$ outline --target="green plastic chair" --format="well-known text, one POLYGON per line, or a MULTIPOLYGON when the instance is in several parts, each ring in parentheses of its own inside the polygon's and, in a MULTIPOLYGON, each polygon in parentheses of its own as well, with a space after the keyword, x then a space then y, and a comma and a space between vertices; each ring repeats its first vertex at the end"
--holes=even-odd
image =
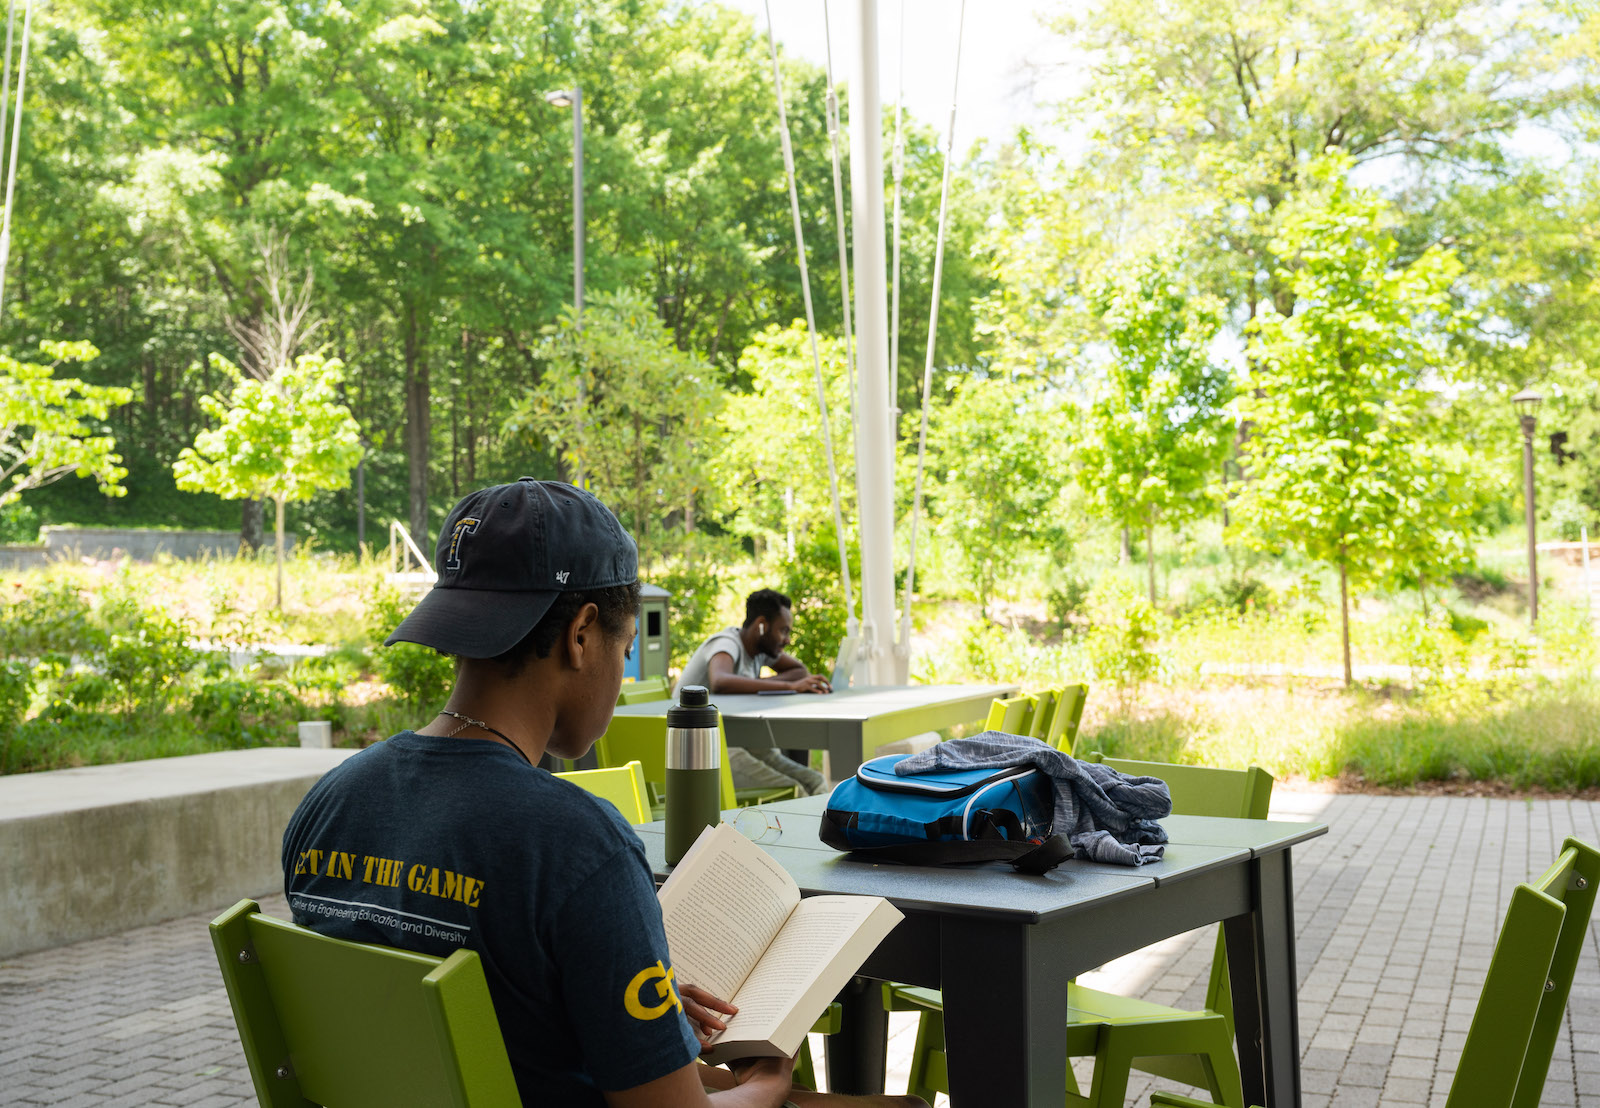
MULTIPOLYGON (((605 734, 593 747, 598 767, 616 768, 638 761, 650 791, 649 804, 652 819, 661 819, 664 812, 665 780, 666 720, 664 716, 613 716, 605 734)), ((728 759, 725 732, 719 723, 719 739, 721 743, 721 802, 724 809, 791 798, 795 795, 792 788, 735 789, 728 759)))
MULTIPOLYGON (((1070 1067, 1065 1075, 1065 1104, 1115 1108, 1123 1104, 1130 1070, 1137 1069, 1208 1089, 1218 1103, 1243 1108, 1243 1091, 1234 1045, 1233 1010, 1224 939, 1219 930, 1204 1010, 1183 1010, 1069 983, 1067 1002, 1067 1056, 1095 1056, 1094 1078, 1087 1096, 1079 1091, 1070 1067)), ((1158 777, 1168 783, 1175 813, 1265 819, 1274 778, 1260 767, 1232 770, 1104 758, 1096 751, 1087 758, 1129 774, 1158 777)), ((937 990, 886 984, 883 999, 889 1011, 919 1011, 919 1028, 914 1046, 908 1091, 931 1102, 934 1092, 948 1092, 941 996, 937 990)))
POLYGON ((385 1108, 398 1104, 423 1104, 463 1108, 514 1108, 521 1104, 478 954, 462 949, 443 959, 401 950, 334 939, 261 914, 257 902, 246 898, 215 919, 209 928, 259 1104, 267 1108, 385 1108))
POLYGON ((650 822, 651 818, 648 790, 641 763, 635 759, 620 767, 557 773, 554 776, 570 782, 601 798, 611 802, 628 822, 635 825, 650 822))
POLYGON ((984 729, 1016 735, 1027 735, 1037 702, 1035 696, 1024 694, 1008 698, 997 698, 993 701, 984 729))
POLYGON ((616 702, 619 706, 624 705, 651 702, 670 698, 670 690, 665 677, 651 677, 628 683, 622 685, 616 702))
POLYGON ((1061 688, 1057 706, 1046 733, 1041 736, 1046 743, 1072 756, 1083 714, 1087 692, 1087 685, 1080 683, 1061 688))
POLYGON ((1052 723, 1061 698, 1062 689, 1058 687, 1039 689, 1031 694, 1036 702, 1028 724, 1027 736, 1043 740, 1052 723))
MULTIPOLYGON (((1515 887, 1446 1103, 1446 1108, 1538 1108, 1579 958, 1583 954, 1600 872, 1600 850, 1569 836, 1556 862, 1536 881, 1515 887)), ((1201 1108, 1206 1102, 1177 1094, 1157 1092, 1151 1095, 1152 1108, 1201 1108)))

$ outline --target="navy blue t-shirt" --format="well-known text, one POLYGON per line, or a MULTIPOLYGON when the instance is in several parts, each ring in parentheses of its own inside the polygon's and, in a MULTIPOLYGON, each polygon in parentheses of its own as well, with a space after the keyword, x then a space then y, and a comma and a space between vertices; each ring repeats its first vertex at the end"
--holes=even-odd
POLYGON ((402 947, 442 957, 463 946, 479 952, 519 1090, 526 1104, 603 1106, 602 1089, 627 1089, 671 1073, 697 1058, 699 1046, 678 1001, 654 886, 640 841, 613 805, 530 765, 501 743, 401 733, 352 756, 313 785, 291 819, 282 841, 286 891, 295 923, 341 939, 402 947))

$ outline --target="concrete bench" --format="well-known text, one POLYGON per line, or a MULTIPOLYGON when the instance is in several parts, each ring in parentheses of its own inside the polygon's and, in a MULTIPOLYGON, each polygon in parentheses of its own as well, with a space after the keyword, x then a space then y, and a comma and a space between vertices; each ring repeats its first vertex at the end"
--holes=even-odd
POLYGON ((355 751, 336 749, 259 748, 0 777, 0 957, 56 946, 226 906, 241 897, 281 891, 280 843, 283 829, 298 802, 317 779, 355 751))

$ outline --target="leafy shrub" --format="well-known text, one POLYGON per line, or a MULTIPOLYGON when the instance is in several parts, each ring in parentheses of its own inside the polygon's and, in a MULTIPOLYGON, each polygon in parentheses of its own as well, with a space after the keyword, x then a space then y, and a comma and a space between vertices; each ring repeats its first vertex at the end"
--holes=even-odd
POLYGON ((1159 675, 1163 661, 1156 649, 1160 636, 1157 613, 1131 581, 1113 574, 1104 574, 1097 580, 1089 598, 1092 626, 1089 639, 1089 650, 1098 680, 1111 682, 1124 692, 1159 675))
POLYGON ((143 607, 133 593, 114 594, 102 607, 100 614, 108 635, 103 651, 97 660, 99 668, 106 678, 122 692, 124 705, 129 708, 142 705, 164 706, 172 690, 200 661, 198 654, 188 643, 194 638, 194 627, 158 609, 143 607))
MULTIPOLYGON (((814 539, 797 547, 795 558, 782 563, 776 581, 771 585, 792 599, 794 614, 794 639, 787 649, 813 672, 830 673, 846 631, 847 623, 837 548, 833 542, 814 539)), ((849 554, 852 567, 860 566, 858 552, 852 548, 849 554)))
POLYGON ((316 694, 331 701, 338 701, 344 689, 355 682, 359 676, 357 666, 346 656, 331 654, 326 656, 301 659, 286 667, 283 676, 284 682, 302 696, 307 693, 316 694))
POLYGON ((0 544, 35 544, 39 539, 40 518, 31 506, 19 502, 0 508, 0 544))
POLYGON ((683 568, 653 575, 652 583, 671 593, 668 603, 671 655, 672 666, 682 666, 699 646, 717 627, 717 604, 724 585, 714 566, 707 563, 698 563, 692 569, 683 568))
POLYGON ((27 664, 18 662, 0 663, 0 739, 11 735, 22 721, 31 702, 32 692, 31 670, 27 664))
POLYGON ((1593 523, 1593 514, 1587 506, 1573 496, 1565 495, 1556 498, 1550 505, 1547 517, 1563 541, 1576 542, 1581 539, 1583 529, 1593 523))
POLYGON ((1241 572, 1222 581, 1219 587, 1220 597, 1225 604, 1242 615, 1256 609, 1265 609, 1272 606, 1274 598, 1272 590, 1265 582, 1247 572, 1241 572))
POLYGON ((104 647, 106 636, 89 603, 75 584, 69 581, 45 580, 31 587, 18 586, 0 605, 0 649, 6 657, 17 659, 94 654, 104 647))
POLYGON ((1464 597, 1471 601, 1478 601, 1510 591, 1512 587, 1510 580, 1502 571, 1489 567, 1479 566, 1453 575, 1452 582, 1464 597))
POLYGON ((82 714, 99 710, 106 702, 114 699, 118 691, 112 681, 102 674, 93 670, 70 673, 51 682, 49 695, 41 717, 57 721, 66 721, 82 714))
POLYGON ((225 745, 236 748, 290 741, 295 736, 295 724, 304 712, 303 706, 286 685, 278 681, 262 681, 235 675, 207 681, 194 694, 190 706, 192 715, 210 736, 225 745))
MULTIPOLYGON (((427 647, 411 643, 397 643, 391 646, 374 645, 373 662, 376 674, 412 709, 442 706, 454 682, 455 673, 453 660, 427 647)), ((412 603, 395 589, 380 584, 375 587, 367 608, 367 629, 374 643, 381 643, 411 610, 412 603)))
POLYGON ((1073 620, 1087 617, 1087 602, 1092 586, 1086 578, 1073 574, 1066 577, 1060 586, 1050 589, 1047 595, 1047 610, 1049 618, 1065 630, 1073 620))
POLYGON ((1538 629, 1548 661, 1559 667, 1587 671, 1594 666, 1596 649, 1595 630, 1587 603, 1570 604, 1557 601, 1541 605, 1538 629))

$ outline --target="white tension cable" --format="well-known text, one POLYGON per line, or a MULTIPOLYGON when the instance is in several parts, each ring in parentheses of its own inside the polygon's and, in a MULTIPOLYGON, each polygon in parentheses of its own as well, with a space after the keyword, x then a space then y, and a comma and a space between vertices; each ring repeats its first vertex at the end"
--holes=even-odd
POLYGON ((949 124, 946 138, 928 332, 922 388, 920 426, 904 606, 901 624, 901 662, 908 666, 918 527, 923 495, 928 414, 942 280, 942 266, 947 227, 948 203, 953 156, 953 143, 957 111, 965 6, 962 0, 959 16, 949 124))
POLYGON ((844 598, 847 614, 847 638, 853 638, 858 631, 834 452, 824 378, 822 372, 807 265, 791 138, 787 120, 781 75, 771 17, 770 0, 765 2, 780 135, 797 250, 803 300, 813 363, 823 442, 828 468, 830 494, 840 561, 844 598))
MULTIPOLYGON (((31 26, 32 0, 26 0, 18 74, 16 100, 5 182, 4 212, 0 220, 0 309, 3 309, 5 280, 9 257, 13 208, 19 147, 23 118, 23 106, 31 26)), ((4 134, 4 104, 8 102, 11 44, 11 31, 14 24, 14 0, 10 2, 8 9, 8 22, 5 67, 4 92, 0 92, 0 135, 4 134)))

